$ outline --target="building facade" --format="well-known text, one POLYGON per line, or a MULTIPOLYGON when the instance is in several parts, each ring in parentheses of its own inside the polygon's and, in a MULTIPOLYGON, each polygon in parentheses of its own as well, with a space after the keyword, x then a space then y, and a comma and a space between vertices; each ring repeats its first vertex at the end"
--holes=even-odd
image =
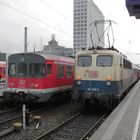
POLYGON ((104 29, 104 25, 102 24, 98 25, 100 26, 95 26, 95 24, 93 22, 96 20, 104 20, 104 17, 101 11, 100 10, 92 0, 74 0, 74 17, 73 15, 74 20, 73 35, 73 39, 74 53, 78 52, 77 51, 91 47, 93 47, 93 44, 97 46, 99 45, 103 47, 104 37, 102 36, 101 40, 99 43, 98 37, 103 33, 104 29), (93 43, 92 45, 91 37, 92 36, 93 43), (97 31, 98 29, 98 33, 97 31))
POLYGON ((55 40, 55 36, 54 33, 51 37, 51 39, 48 43, 48 45, 44 45, 43 47, 43 51, 41 52, 45 53, 57 55, 64 56, 68 57, 73 56, 73 49, 71 48, 67 48, 63 46, 61 46, 57 43, 59 42, 55 40))

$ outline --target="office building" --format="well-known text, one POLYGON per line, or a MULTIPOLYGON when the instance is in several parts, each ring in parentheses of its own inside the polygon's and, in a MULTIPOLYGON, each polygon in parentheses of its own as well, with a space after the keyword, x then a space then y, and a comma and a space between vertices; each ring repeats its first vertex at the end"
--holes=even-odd
POLYGON ((99 24, 99 25, 95 27, 94 21, 97 20, 104 20, 104 17, 101 11, 92 0, 74 0, 74 19, 73 36, 74 36, 73 41, 74 53, 76 53, 78 51, 83 49, 84 48, 86 49, 93 46, 94 43, 94 45, 98 46, 99 45, 103 47, 104 37, 105 36, 102 36, 100 41, 99 42, 98 37, 100 37, 104 30, 104 26, 103 24, 99 24), (93 45, 91 39, 91 38, 91 33, 92 35, 93 45), (98 29, 98 33, 97 31, 98 29))
POLYGON ((60 46, 58 43, 58 41, 56 41, 55 36, 56 35, 52 34, 51 39, 48 43, 48 45, 44 45, 42 53, 43 52, 44 53, 57 55, 64 56, 68 57, 73 56, 73 49, 71 48, 67 48, 63 46, 60 46))

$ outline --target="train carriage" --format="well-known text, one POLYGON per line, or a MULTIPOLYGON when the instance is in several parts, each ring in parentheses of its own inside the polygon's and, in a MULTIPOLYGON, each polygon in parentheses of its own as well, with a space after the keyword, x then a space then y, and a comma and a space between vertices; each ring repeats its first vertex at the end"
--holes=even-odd
POLYGON ((104 104, 110 107, 112 107, 115 102, 120 99, 122 95, 132 84, 138 80, 139 76, 136 76, 138 74, 139 70, 135 71, 135 77, 134 76, 134 70, 132 67, 132 63, 123 55, 113 48, 107 48, 109 49, 101 48, 100 49, 88 50, 82 51, 76 54, 75 59, 75 76, 74 89, 72 97, 73 100, 82 103, 93 103, 104 104))
POLYGON ((63 93, 62 95, 66 93, 71 91, 73 87, 73 68, 74 62, 73 58, 64 57, 55 55, 52 55, 40 53, 16 53, 18 54, 13 54, 9 56, 8 61, 8 70, 7 89, 4 93, 3 91, 3 97, 8 100, 24 101, 43 102, 48 101, 53 95, 57 95, 61 93, 63 93))
POLYGON ((5 76, 6 68, 6 62, 4 61, 0 61, 0 83, 5 83, 6 79, 6 74, 5 76))

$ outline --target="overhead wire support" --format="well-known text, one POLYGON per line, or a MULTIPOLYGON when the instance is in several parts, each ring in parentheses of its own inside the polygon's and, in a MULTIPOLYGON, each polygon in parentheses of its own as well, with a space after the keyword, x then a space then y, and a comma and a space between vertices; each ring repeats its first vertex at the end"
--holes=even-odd
POLYGON ((56 28, 52 26, 41 20, 26 13, 21 10, 18 9, 12 6, 0 1, 0 4, 10 8, 28 17, 33 19, 34 20, 35 20, 40 23, 53 29, 68 36, 73 37, 71 34, 67 33, 56 28))
POLYGON ((98 46, 100 41, 101 42, 105 45, 106 45, 106 44, 102 42, 101 38, 103 37, 106 32, 107 32, 107 37, 108 39, 109 49, 112 45, 113 46, 114 42, 114 35, 112 27, 112 22, 116 24, 116 22, 112 20, 95 20, 91 22, 90 26, 94 25, 95 27, 98 39, 98 46), (99 35, 98 29, 97 25, 100 24, 105 24, 106 23, 110 23, 108 25, 100 36, 99 35), (109 31, 111 29, 112 36, 113 38, 112 44, 111 46, 110 44, 109 31))

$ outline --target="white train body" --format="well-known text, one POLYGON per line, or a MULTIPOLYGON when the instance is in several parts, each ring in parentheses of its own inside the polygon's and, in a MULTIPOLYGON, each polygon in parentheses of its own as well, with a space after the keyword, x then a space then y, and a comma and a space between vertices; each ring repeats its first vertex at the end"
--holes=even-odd
POLYGON ((139 69, 135 67, 133 67, 132 63, 123 55, 117 51, 113 49, 101 49, 97 50, 87 50, 77 53, 75 57, 75 76, 74 91, 72 97, 73 100, 78 101, 85 103, 86 101, 90 102, 107 103, 110 105, 113 102, 120 99, 123 93, 134 83, 139 79, 139 69))

